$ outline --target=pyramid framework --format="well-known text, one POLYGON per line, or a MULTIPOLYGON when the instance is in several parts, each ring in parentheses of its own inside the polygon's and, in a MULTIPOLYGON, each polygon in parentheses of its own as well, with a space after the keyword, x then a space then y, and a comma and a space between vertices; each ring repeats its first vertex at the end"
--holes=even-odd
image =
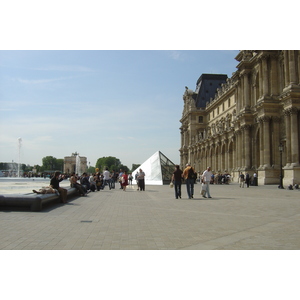
POLYGON ((173 172, 175 171, 175 164, 171 161, 163 154, 159 151, 155 153, 141 165, 134 171, 132 173, 134 179, 135 179, 135 175, 139 172, 139 169, 142 169, 145 174, 145 184, 152 185, 158 185, 169 184, 171 180, 173 172))

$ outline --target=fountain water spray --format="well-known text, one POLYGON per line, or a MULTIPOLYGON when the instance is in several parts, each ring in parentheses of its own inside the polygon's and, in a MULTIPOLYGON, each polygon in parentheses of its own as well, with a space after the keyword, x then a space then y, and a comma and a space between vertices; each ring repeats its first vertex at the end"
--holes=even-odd
POLYGON ((71 154, 76 157, 75 160, 75 174, 81 175, 81 162, 80 158, 79 153, 76 152, 71 154))
POLYGON ((20 155, 21 149, 22 139, 20 136, 18 139, 18 177, 20 177, 20 155))

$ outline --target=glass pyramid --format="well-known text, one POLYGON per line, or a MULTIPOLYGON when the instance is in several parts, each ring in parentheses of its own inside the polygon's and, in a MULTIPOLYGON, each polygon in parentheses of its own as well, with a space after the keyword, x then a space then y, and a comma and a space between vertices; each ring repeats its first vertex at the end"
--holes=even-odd
POLYGON ((134 171, 132 173, 134 179, 137 172, 139 172, 139 169, 142 169, 145 174, 145 184, 152 185, 158 185, 169 184, 171 180, 173 172, 175 171, 175 164, 171 161, 163 154, 159 151, 157 151, 138 168, 134 171))

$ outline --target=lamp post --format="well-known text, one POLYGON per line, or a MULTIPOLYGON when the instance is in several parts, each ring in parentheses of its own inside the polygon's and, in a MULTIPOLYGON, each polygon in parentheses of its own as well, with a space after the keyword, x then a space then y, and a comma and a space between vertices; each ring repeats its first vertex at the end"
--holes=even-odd
POLYGON ((280 181, 279 188, 281 189, 285 188, 283 186, 283 177, 282 162, 282 158, 283 146, 280 142, 279 148, 278 146, 280 154, 280 181))

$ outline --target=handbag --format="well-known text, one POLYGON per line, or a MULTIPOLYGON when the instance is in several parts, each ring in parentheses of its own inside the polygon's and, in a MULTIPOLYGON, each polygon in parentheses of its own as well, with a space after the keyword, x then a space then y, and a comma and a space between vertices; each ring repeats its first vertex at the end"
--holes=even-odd
POLYGON ((171 188, 173 188, 174 184, 173 186, 173 182, 171 182, 169 186, 171 188))

